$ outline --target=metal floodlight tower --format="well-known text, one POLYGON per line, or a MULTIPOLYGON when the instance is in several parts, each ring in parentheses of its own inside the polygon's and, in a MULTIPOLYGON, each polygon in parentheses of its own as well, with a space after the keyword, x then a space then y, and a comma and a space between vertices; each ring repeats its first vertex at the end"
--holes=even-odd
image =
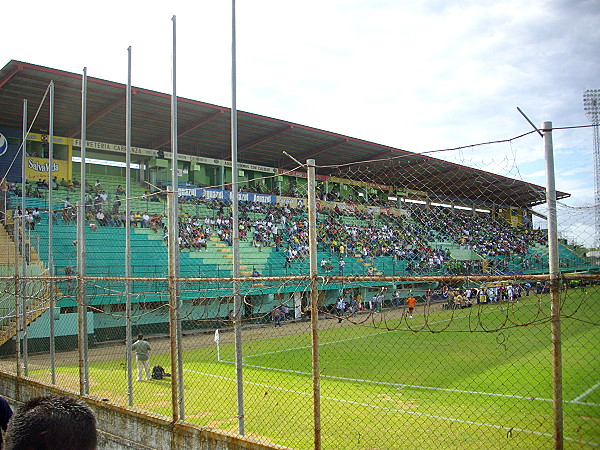
POLYGON ((599 135, 600 113, 600 89, 585 90, 583 97, 585 114, 593 126, 594 166, 595 192, 594 202, 595 214, 595 238, 594 245, 597 250, 600 246, 600 139, 599 135))

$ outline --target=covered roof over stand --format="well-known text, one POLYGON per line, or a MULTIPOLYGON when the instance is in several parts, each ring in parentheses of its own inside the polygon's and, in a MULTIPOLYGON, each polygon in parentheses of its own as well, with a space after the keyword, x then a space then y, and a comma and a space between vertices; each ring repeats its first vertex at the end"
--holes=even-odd
MULTIPOLYGON (((238 162, 287 169, 296 168, 296 163, 283 154, 284 150, 300 162, 313 157, 319 166, 333 167, 319 172, 325 175, 345 176, 343 172, 333 166, 379 158, 402 157, 391 168, 383 162, 374 163, 353 178, 385 185, 405 186, 409 182, 412 189, 433 191, 446 198, 472 198, 469 193, 481 193, 485 184, 485 199, 497 204, 527 206, 545 203, 545 191, 543 187, 406 151, 306 126, 238 110, 238 162)), ((22 128, 23 99, 28 99, 28 117, 33 117, 50 81, 54 80, 55 94, 54 135, 79 139, 81 132, 81 75, 13 60, 0 69, 0 127, 22 128)), ((178 153, 188 155, 226 160, 231 158, 230 119, 230 108, 178 97, 178 153)), ((87 111, 87 140, 125 145, 126 85, 88 76, 87 111)), ((131 146, 169 151, 171 138, 170 95, 140 88, 132 87, 132 127, 131 146)), ((43 107, 32 132, 48 132, 49 110, 43 107)), ((567 193, 557 192, 557 199, 568 197, 567 193)))

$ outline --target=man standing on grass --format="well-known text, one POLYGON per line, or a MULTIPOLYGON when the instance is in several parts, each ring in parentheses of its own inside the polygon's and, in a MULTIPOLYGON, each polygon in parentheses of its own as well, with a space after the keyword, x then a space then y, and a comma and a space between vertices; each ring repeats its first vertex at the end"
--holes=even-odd
POLYGON ((414 309, 416 305, 416 299, 413 297, 412 292, 411 292, 406 300, 406 302, 408 306, 409 314, 410 318, 413 318, 413 315, 414 309))
POLYGON ((278 306, 273 309, 272 313, 272 317, 274 325, 274 327, 281 327, 282 312, 279 306, 278 306))
POLYGON ((338 323, 341 323, 344 312, 345 305, 344 304, 344 298, 342 297, 340 297, 336 305, 337 315, 338 319, 338 323))
POLYGON ((396 291, 393 298, 393 302, 396 307, 400 307, 400 303, 401 299, 399 291, 396 291))
POLYGON ((132 349, 136 354, 136 359, 138 372, 138 376, 136 381, 141 381, 142 379, 143 370, 145 370, 147 380, 151 379, 149 359, 150 344, 145 340, 143 335, 139 333, 138 340, 132 345, 132 349))
POLYGON ((376 293, 371 299, 371 304, 370 306, 372 311, 377 312, 375 313, 379 312, 379 307, 378 303, 379 301, 379 297, 376 293))

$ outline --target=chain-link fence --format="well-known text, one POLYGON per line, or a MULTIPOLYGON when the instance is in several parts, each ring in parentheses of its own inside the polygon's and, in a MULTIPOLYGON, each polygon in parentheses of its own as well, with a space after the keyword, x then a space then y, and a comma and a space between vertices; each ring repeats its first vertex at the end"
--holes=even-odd
POLYGON ((9 260, 2 275, 2 369, 38 380, 199 425, 240 433, 292 448, 546 448, 561 442, 568 447, 589 448, 600 445, 598 414, 600 410, 599 349, 600 299, 597 255, 592 250, 595 208, 574 208, 558 201, 559 237, 554 244, 547 239, 551 211, 544 209, 545 188, 462 166, 450 171, 447 162, 421 164, 421 157, 379 159, 343 167, 316 167, 317 177, 310 178, 310 167, 296 168, 294 181, 284 186, 276 176, 241 182, 237 234, 226 187, 189 188, 179 192, 179 239, 171 239, 165 217, 170 191, 140 189, 132 204, 129 244, 124 226, 128 221, 113 196, 122 180, 105 177, 91 190, 111 192, 109 199, 86 205, 85 275, 78 273, 77 240, 82 239, 69 213, 74 205, 57 205, 50 218, 40 203, 40 218, 6 220, 9 260), (168 245, 177 246, 179 276, 174 280, 168 245), (145 344, 135 344, 138 334, 150 345, 149 364, 143 364, 145 344), (20 250, 25 241, 32 249, 24 265, 20 250), (126 251, 130 251, 130 277, 125 276, 126 251), (234 257, 239 259, 239 277, 234 277, 234 257), (53 277, 46 271, 48 259, 53 262, 53 277), (558 267, 551 260, 556 251, 558 267))

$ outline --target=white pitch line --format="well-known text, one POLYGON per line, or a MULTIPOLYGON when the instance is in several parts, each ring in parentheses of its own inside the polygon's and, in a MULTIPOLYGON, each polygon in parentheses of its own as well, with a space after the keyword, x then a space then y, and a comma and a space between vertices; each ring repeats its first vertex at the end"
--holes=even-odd
POLYGON ((578 402, 585 397, 595 390, 596 388, 600 387, 600 382, 599 382, 593 386, 577 397, 570 402, 576 403, 577 402, 578 402))
MULTIPOLYGON (((322 396, 321 398, 333 401, 384 410, 430 418, 458 423, 511 431, 509 430, 553 438, 553 434, 518 428, 491 424, 482 423, 447 417, 394 408, 384 407, 356 401, 340 399, 334 397, 322 396)), ((306 392, 293 390, 267 384, 244 381, 245 384, 264 387, 305 396, 313 396, 312 392, 306 392)), ((236 381, 235 378, 221 376, 187 369, 183 370, 193 373, 226 380, 231 381, 236 381)), ((582 441, 574 438, 564 437, 565 440, 581 443, 588 445, 600 447, 600 443, 582 441)))
MULTIPOLYGON (((526 400, 530 401, 534 400, 536 401, 553 402, 553 399, 537 397, 531 397, 508 394, 494 393, 479 391, 464 390, 431 386, 426 386, 386 382, 351 378, 325 375, 321 374, 321 378, 325 378, 337 380, 364 383, 402 388, 409 388, 425 390, 430 390, 457 393, 478 395, 526 400)), ((287 369, 274 368, 265 366, 254 365, 245 363, 244 366, 253 368, 290 373, 308 376, 312 376, 312 373, 287 369)), ((575 399, 571 401, 564 401, 564 403, 584 405, 587 406, 600 406, 600 404, 579 401, 579 399, 575 399)), ((220 360, 223 362, 233 364, 233 361, 220 360)))
MULTIPOLYGON (((339 399, 331 397, 321 397, 329 400, 358 405, 376 409, 380 409, 424 417, 453 422, 492 428, 505 430, 508 431, 517 431, 546 437, 553 438, 553 434, 518 428, 470 421, 435 415, 393 408, 383 407, 360 402, 339 399)), ((589 445, 600 447, 600 443, 581 441, 582 440, 567 437, 563 437, 563 439, 589 445)))
MULTIPOLYGON (((392 386, 403 388, 407 387, 417 389, 441 391, 459 393, 480 395, 527 400, 532 400, 532 397, 514 395, 454 389, 437 387, 382 382, 362 379, 354 379, 350 378, 321 375, 322 378, 339 379, 337 380, 367 383, 392 386)), ((409 331, 412 329, 402 328, 404 329, 388 330, 371 334, 327 342, 320 343, 320 346, 336 344, 380 335, 400 331, 409 331)), ((588 402, 581 402, 580 400, 600 386, 600 382, 583 394, 576 398, 570 401, 564 401, 564 403, 588 406, 600 406, 600 404, 588 402)), ((243 357, 244 361, 250 358, 286 352, 295 350, 310 349, 310 345, 301 347, 287 348, 258 354, 248 355, 243 357)), ((285 369, 281 369, 255 365, 244 363, 244 366, 268 370, 278 371, 298 374, 312 376, 312 373, 285 369)), ((455 317, 428 323, 433 325, 450 321, 464 319, 471 317, 471 315, 455 317)), ((552 402, 552 399, 533 397, 537 401, 552 402)), ((482 312, 481 314, 488 314, 496 312, 500 309, 498 308, 494 310, 482 312)), ((513 304, 513 307, 527 306, 527 303, 521 303, 517 305, 513 304)), ((221 360, 221 362, 234 363, 231 361, 221 360)))
MULTIPOLYGON (((528 400, 532 400, 531 397, 520 396, 507 394, 490 393, 486 392, 463 390, 430 386, 425 386, 397 383, 393 383, 343 377, 325 375, 321 374, 321 378, 326 378, 335 380, 355 382, 389 386, 400 388, 409 388, 425 390, 430 390, 456 393, 471 394, 509 398, 528 400)), ((255 368, 295 373, 310 376, 312 375, 312 373, 283 369, 272 368, 247 364, 244 364, 244 366, 255 368)), ((540 398, 533 398, 533 400, 552 402, 552 399, 540 398)))
MULTIPOLYGON (((252 382, 245 380, 242 382, 245 384, 263 387, 267 387, 273 389, 291 393, 295 393, 301 395, 308 395, 308 393, 284 388, 276 386, 273 386, 261 383, 252 382)), ((222 379, 229 381, 238 381, 234 378, 202 372, 197 371, 189 369, 182 369, 185 371, 214 378, 222 379)))

